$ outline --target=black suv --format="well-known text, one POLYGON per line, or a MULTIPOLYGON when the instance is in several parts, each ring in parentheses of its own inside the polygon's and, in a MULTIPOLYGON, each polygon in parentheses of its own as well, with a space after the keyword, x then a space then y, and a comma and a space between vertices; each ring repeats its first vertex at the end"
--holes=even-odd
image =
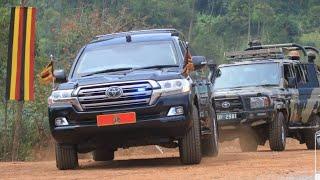
POLYGON ((72 169, 78 167, 78 158, 77 153, 85 153, 93 151, 93 158, 97 161, 113 160, 115 151, 119 148, 127 148, 132 146, 151 145, 160 145, 166 147, 179 147, 181 163, 192 164, 200 163, 203 152, 210 155, 216 155, 218 151, 217 138, 217 124, 214 112, 212 107, 206 111, 206 116, 199 117, 198 108, 198 99, 195 88, 197 84, 195 79, 185 71, 185 67, 191 64, 196 71, 206 65, 206 59, 201 56, 192 57, 192 63, 187 44, 179 31, 172 29, 154 29, 110 34, 98 36, 91 42, 83 47, 76 58, 67 79, 63 70, 56 70, 54 74, 57 82, 61 83, 52 93, 48 100, 49 104, 49 120, 51 132, 56 142, 56 163, 58 169, 72 169))
POLYGON ((234 139, 239 137, 242 151, 256 151, 258 144, 263 145, 269 140, 270 148, 275 151, 281 151, 285 149, 286 141, 286 137, 291 137, 297 139, 302 143, 306 143, 308 149, 315 149, 314 136, 315 131, 319 130, 320 120, 320 91, 317 65, 313 63, 312 59, 318 51, 317 49, 303 46, 296 44, 278 44, 274 45, 259 45, 250 47, 244 51, 232 52, 226 53, 226 56, 232 63, 220 65, 215 73, 216 77, 214 85, 214 95, 217 118, 221 133, 221 141, 234 139), (316 53, 309 53, 314 50, 316 53))

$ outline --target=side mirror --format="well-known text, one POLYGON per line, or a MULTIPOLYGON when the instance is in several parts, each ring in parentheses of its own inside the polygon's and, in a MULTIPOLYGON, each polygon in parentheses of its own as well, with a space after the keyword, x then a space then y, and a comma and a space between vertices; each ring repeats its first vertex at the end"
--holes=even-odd
POLYGON ((66 74, 64 70, 62 69, 58 69, 60 70, 54 70, 53 74, 55 78, 55 81, 58 83, 62 83, 67 82, 66 74))
POLYGON ((294 77, 289 77, 288 80, 288 88, 294 88, 296 85, 296 78, 294 77))
POLYGON ((215 76, 216 76, 217 64, 209 63, 207 63, 208 66, 210 71, 208 77, 208 78, 210 82, 214 82, 215 76))
POLYGON ((195 70, 201 69, 203 67, 207 64, 207 61, 205 57, 203 56, 192 56, 192 62, 194 66, 195 70))

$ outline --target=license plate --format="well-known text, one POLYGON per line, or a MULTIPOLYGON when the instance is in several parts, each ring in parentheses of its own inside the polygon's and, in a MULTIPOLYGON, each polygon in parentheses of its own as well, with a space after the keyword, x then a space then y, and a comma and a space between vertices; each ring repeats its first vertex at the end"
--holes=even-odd
POLYGON ((220 120, 226 120, 237 119, 237 114, 235 113, 225 113, 221 114, 217 114, 217 119, 220 120))
POLYGON ((125 113, 110 114, 102 115, 98 115, 97 118, 97 126, 110 126, 114 125, 127 124, 136 123, 136 113, 134 112, 129 112, 125 113))

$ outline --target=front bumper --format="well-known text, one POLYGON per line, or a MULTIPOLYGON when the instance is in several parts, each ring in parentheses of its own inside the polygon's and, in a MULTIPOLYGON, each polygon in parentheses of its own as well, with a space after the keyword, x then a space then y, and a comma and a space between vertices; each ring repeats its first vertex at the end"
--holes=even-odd
POLYGON ((246 111, 238 112, 217 112, 217 115, 218 117, 220 113, 223 114, 225 113, 236 114, 236 118, 232 119, 218 119, 218 125, 221 127, 229 126, 233 126, 235 127, 244 125, 249 126, 257 126, 269 122, 273 115, 274 111, 273 109, 265 109, 263 110, 246 111))
POLYGON ((49 107, 49 123, 51 132, 54 138, 58 143, 75 144, 89 143, 94 144, 107 144, 114 147, 121 147, 135 145, 158 144, 164 139, 177 139, 183 136, 191 125, 191 120, 190 116, 192 99, 190 94, 180 94, 159 98, 155 105, 150 106, 113 110, 109 110, 86 112, 79 112, 71 105, 62 105, 49 107), (98 127, 96 121, 96 115, 106 114, 121 113, 123 112, 135 112, 137 116, 136 124, 128 124, 98 127), (183 106, 184 110, 184 115, 172 116, 167 116, 169 109, 174 106, 183 106), (58 117, 66 117, 69 122, 68 126, 55 127, 54 120, 58 117))

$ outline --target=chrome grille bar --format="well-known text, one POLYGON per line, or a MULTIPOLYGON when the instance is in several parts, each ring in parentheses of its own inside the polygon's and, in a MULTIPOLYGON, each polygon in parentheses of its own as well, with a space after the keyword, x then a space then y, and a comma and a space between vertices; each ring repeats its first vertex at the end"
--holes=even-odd
POLYGON ((124 104, 137 103, 146 103, 150 100, 148 99, 140 99, 138 100, 121 101, 111 102, 96 103, 86 104, 82 104, 82 105, 84 108, 91 107, 103 106, 114 105, 120 105, 124 104))
MULTIPOLYGON (((79 97, 80 102, 81 101, 92 100, 96 99, 107 100, 108 98, 107 99, 106 95, 89 95, 87 96, 83 96, 79 97)), ((124 93, 122 96, 122 98, 126 98, 127 96, 127 98, 139 96, 146 96, 151 95, 152 91, 147 91, 144 93, 135 92, 129 93, 124 93)), ((104 92, 102 93, 104 94, 104 92)))
POLYGON ((109 84, 100 84, 95 86, 93 85, 81 87, 78 88, 77 93, 78 99, 81 105, 84 110, 93 110, 97 109, 119 107, 119 106, 123 107, 135 105, 147 105, 150 101, 152 94, 153 88, 149 81, 144 81, 140 82, 136 81, 134 82, 129 82, 125 83, 125 82, 109 84), (123 94, 118 98, 114 99, 106 96, 106 90, 114 86, 118 87, 123 90, 123 94))

